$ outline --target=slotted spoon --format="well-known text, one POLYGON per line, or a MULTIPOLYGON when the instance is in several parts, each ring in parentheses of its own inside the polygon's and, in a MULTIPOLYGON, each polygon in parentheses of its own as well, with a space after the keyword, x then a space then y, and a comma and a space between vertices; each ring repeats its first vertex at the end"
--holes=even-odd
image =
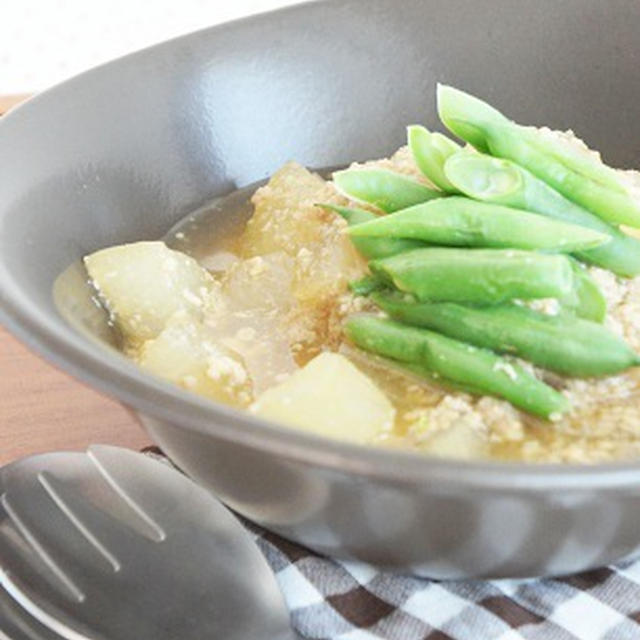
POLYGON ((51 640, 57 636, 73 640, 209 640, 293 639, 297 637, 290 627, 288 612, 272 572, 248 532, 220 502, 177 471, 142 454, 110 446, 93 446, 85 453, 53 453, 27 458, 0 469, 0 581, 21 609, 6 601, 3 609, 14 613, 0 618, 0 630, 13 640, 17 623, 33 625, 17 639, 51 640))

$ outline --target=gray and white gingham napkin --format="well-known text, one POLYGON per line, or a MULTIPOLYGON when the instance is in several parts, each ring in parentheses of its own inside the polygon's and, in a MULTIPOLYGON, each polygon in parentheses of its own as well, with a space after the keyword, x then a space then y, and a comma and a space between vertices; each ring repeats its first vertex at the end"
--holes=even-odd
POLYGON ((566 577, 532 580, 460 581, 435 581, 383 572, 369 565, 326 558, 254 525, 244 522, 273 570, 288 605, 293 625, 301 635, 315 640, 640 640, 640 561, 611 566, 566 577))
POLYGON ((272 568, 287 602, 295 629, 307 638, 335 640, 640 640, 640 561, 613 567, 607 567, 563 578, 520 581, 507 580, 485 581, 434 581, 382 572, 371 566, 321 557, 301 547, 251 525, 256 541, 272 568))

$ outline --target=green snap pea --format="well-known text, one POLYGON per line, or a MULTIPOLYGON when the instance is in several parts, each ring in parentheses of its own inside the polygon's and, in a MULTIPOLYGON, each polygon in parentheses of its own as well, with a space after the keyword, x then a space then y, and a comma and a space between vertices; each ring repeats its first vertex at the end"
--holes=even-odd
POLYGON ((564 298, 570 295, 574 288, 572 268, 568 259, 562 255, 551 255, 515 250, 430 248, 411 251, 386 258, 370 261, 369 266, 371 271, 400 290, 414 295, 421 301, 432 301, 472 302, 482 304, 495 304, 514 299, 564 298))
POLYGON ((438 86, 438 108, 442 120, 449 129, 478 148, 493 155, 511 160, 525 168, 569 199, 610 223, 640 227, 640 204, 630 195, 617 178, 614 170, 595 160, 587 154, 580 154, 559 142, 552 142, 539 131, 517 125, 481 100, 450 87, 438 86))
POLYGON ((409 207, 419 203, 441 197, 446 194, 439 191, 434 190, 419 182, 401 174, 381 169, 349 169, 333 173, 333 181, 339 192, 353 200, 369 203, 388 213, 409 207))
POLYGON ((607 308, 606 300, 601 290, 591 277, 586 269, 575 260, 571 260, 571 264, 574 275, 574 291, 568 298, 560 300, 563 307, 569 310, 579 317, 598 323, 603 323, 606 316, 607 308))
POLYGON ((453 196, 417 205, 398 212, 350 227, 349 232, 352 238, 369 237, 411 238, 439 245, 502 248, 541 249, 568 252, 597 246, 609 240, 608 236, 587 228, 552 220, 544 216, 495 204, 475 201, 465 197, 453 196))
POLYGON ((569 402, 564 396, 535 378, 518 365, 507 361, 488 350, 481 349, 428 330, 411 327, 389 320, 372 316, 360 315, 350 317, 346 324, 346 334, 358 347, 404 364, 415 373, 423 371, 431 379, 441 379, 443 383, 460 384, 480 394, 489 394, 504 398, 521 409, 546 418, 556 418, 569 409, 569 402))
POLYGON ((370 297, 388 314, 397 321, 437 331, 456 339, 499 352, 516 355, 544 368, 569 376, 594 376, 611 375, 640 364, 640 358, 626 343, 599 324, 564 313, 554 316, 543 314, 519 305, 509 304, 491 307, 476 307, 451 303, 417 303, 396 294, 376 292, 370 297))
MULTIPOLYGON (((426 246, 423 242, 416 240, 397 238, 373 237, 351 237, 352 242, 356 248, 365 258, 370 259, 386 257, 405 251, 426 246)), ((345 219, 349 225, 354 225, 378 219, 380 217, 369 211, 357 208, 352 208, 329 204, 319 204, 318 206, 335 212, 345 219)))
POLYGON ((429 132, 424 126, 412 125, 407 128, 408 140, 408 145, 416 164, 422 173, 437 187, 449 193, 454 193, 458 191, 447 178, 442 168, 448 157, 460 150, 460 146, 442 134, 429 132))
POLYGON ((439 114, 444 124, 459 137, 468 141, 479 150, 489 152, 489 145, 482 124, 507 125, 524 140, 546 155, 558 160, 568 168, 615 191, 624 192, 617 171, 603 163, 598 157, 578 149, 570 142, 548 135, 536 128, 519 125, 485 102, 469 94, 446 85, 438 85, 437 98, 439 114))
POLYGON ((488 155, 463 151, 453 155, 447 160, 444 169, 449 180, 464 194, 474 199, 526 210, 570 223, 589 228, 609 236, 610 241, 598 247, 574 253, 579 259, 612 271, 618 275, 633 276, 640 274, 640 241, 624 233, 563 196, 527 170, 508 160, 494 158, 488 155))

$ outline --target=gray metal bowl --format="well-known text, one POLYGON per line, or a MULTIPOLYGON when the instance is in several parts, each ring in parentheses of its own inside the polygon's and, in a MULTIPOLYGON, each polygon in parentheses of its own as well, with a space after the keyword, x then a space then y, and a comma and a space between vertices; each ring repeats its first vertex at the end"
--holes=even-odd
POLYGON ((548 0, 533 2, 506 0, 338 0, 301 6, 210 29, 157 46, 86 73, 30 101, 0 122, 0 308, 2 321, 27 344, 63 368, 138 411, 149 434, 186 471, 245 516, 314 549, 432 577, 525 576, 574 572, 638 554, 640 547, 640 466, 635 463, 590 467, 476 463, 432 460, 419 455, 354 447, 290 431, 187 394, 140 371, 106 343, 92 321, 82 277, 57 295, 70 323, 55 304, 52 290, 56 276, 82 255, 111 244, 160 237, 174 222, 212 197, 264 178, 290 158, 316 168, 385 155, 403 142, 405 124, 419 121, 435 127, 434 91, 437 80, 450 83, 489 98, 518 120, 573 128, 616 165, 639 165, 640 127, 640 4, 634 0, 548 0))

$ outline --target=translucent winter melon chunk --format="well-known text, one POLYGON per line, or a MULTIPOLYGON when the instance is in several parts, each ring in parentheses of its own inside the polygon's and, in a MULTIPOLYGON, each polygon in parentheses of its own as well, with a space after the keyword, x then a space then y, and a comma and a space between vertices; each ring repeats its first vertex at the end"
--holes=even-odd
POLYGON ((230 309, 236 311, 261 308, 267 310, 277 310, 284 313, 294 304, 295 300, 291 291, 294 275, 294 260, 284 252, 278 252, 236 262, 224 275, 221 280, 221 291, 226 297, 230 309))
POLYGON ((389 432, 393 426, 395 410, 387 398, 372 381, 343 356, 335 353, 322 353, 279 385, 264 392, 251 407, 252 411, 261 417, 320 435, 355 443, 368 443, 383 433, 389 432))
POLYGON ((317 175, 312 173, 297 163, 288 163, 276 172, 266 185, 257 190, 252 199, 254 206, 254 214, 248 223, 240 243, 240 249, 243 256, 248 257, 283 251, 294 257, 303 247, 307 247, 321 240, 325 223, 339 216, 315 206, 315 203, 333 201, 338 197, 333 187, 317 175))
POLYGON ((285 252, 295 260, 295 273, 294 294, 302 302, 316 298, 320 295, 325 298, 345 289, 347 281, 357 278, 365 269, 365 263, 353 246, 346 232, 346 223, 339 215, 315 205, 322 203, 346 204, 346 200, 338 194, 332 184, 298 164, 289 162, 276 172, 267 184, 256 192, 253 197, 254 212, 240 240, 240 253, 247 257, 269 254, 275 252, 285 252))
POLYGON ((144 343, 137 357, 138 364, 147 371, 174 383, 186 389, 218 401, 238 406, 245 406, 251 401, 251 382, 243 363, 236 354, 211 340, 205 327, 187 316, 177 314, 157 337, 144 343))
POLYGON ((211 276, 192 258, 184 254, 170 249, 163 242, 139 242, 111 247, 96 252, 84 258, 89 275, 118 326, 129 341, 138 342, 155 337, 160 333, 171 316, 178 311, 199 312, 206 302, 212 282, 211 276))
POLYGON ((324 225, 321 241, 300 250, 297 255, 294 286, 293 290, 296 297, 301 303, 316 302, 339 294, 346 291, 348 282, 360 278, 366 271, 366 264, 353 246, 347 235, 343 231, 342 223, 338 221, 332 221, 324 225))

